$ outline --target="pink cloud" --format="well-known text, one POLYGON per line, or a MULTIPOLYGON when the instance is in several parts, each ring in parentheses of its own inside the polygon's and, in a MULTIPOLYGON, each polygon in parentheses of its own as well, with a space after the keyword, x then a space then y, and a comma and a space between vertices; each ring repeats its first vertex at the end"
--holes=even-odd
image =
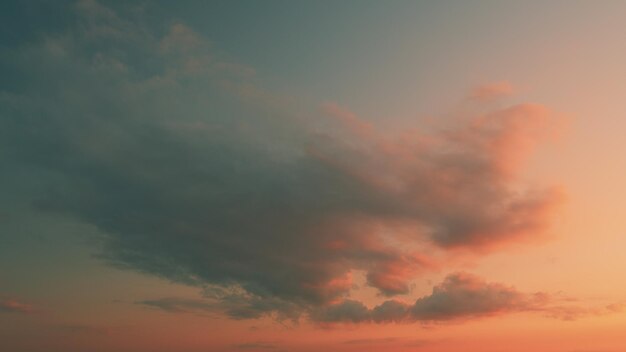
POLYGON ((551 130, 550 121, 552 113, 542 105, 520 104, 460 120, 455 125, 430 134, 389 135, 360 120, 354 115, 336 106, 327 109, 329 114, 341 121, 340 128, 333 131, 324 143, 310 146, 308 155, 369 188, 380 204, 392 209, 389 213, 371 214, 386 226, 400 226, 404 232, 412 232, 419 237, 429 236, 437 244, 444 247, 468 246, 485 248, 508 241, 536 236, 546 228, 550 214, 561 199, 558 189, 538 189, 514 190, 515 178, 525 159, 537 142, 546 137, 546 130, 551 130))
POLYGON ((14 299, 6 299, 4 300, 0 300, 0 312, 17 313, 24 313, 29 314, 35 312, 34 306, 30 304, 24 303, 14 299))

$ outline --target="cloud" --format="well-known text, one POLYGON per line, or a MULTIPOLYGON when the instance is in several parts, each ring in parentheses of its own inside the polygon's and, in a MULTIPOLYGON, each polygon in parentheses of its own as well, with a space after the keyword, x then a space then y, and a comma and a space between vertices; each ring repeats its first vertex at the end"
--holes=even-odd
POLYGON ((540 314, 562 320, 572 320, 591 315, 601 315, 619 312, 621 305, 613 304, 603 307, 588 307, 572 304, 562 304, 560 297, 541 292, 533 293, 523 293, 510 286, 498 283, 490 283, 479 277, 468 273, 460 272, 448 275, 443 282, 435 286, 431 294, 418 299, 412 304, 408 304, 394 300, 389 300, 369 310, 361 301, 345 300, 325 307, 311 314, 312 320, 322 323, 364 323, 369 322, 380 323, 441 322, 502 315, 506 314, 524 312, 540 314))
POLYGON ((137 304, 159 309, 169 313, 192 313, 197 314, 218 313, 225 314, 234 319, 245 319, 258 318, 265 314, 270 314, 274 313, 275 318, 282 320, 287 319, 296 321, 300 314, 302 308, 293 302, 273 297, 266 297, 256 296, 243 290, 225 290, 215 287, 205 289, 205 297, 202 299, 182 298, 176 297, 168 297, 138 301, 137 304))
POLYGON ((311 318, 316 321, 323 322, 347 322, 358 323, 370 320, 370 311, 362 302, 353 300, 343 300, 342 302, 334 304, 326 308, 317 310, 311 314, 311 318))
MULTIPOLYGON (((238 319, 255 318, 268 314, 293 319, 345 298, 352 286, 352 271, 366 271, 367 284, 386 296, 409 293, 409 282, 421 273, 441 267, 439 254, 462 248, 477 253, 541 236, 559 199, 557 190, 521 184, 516 177, 526 155, 541 138, 553 112, 541 105, 522 103, 461 118, 432 131, 405 131, 397 135, 364 120, 334 103, 318 111, 261 89, 253 69, 228 59, 189 27, 177 22, 167 28, 152 28, 143 20, 90 1, 82 1, 72 8, 75 21, 65 30, 3 51, 0 60, 3 77, 10 77, 0 92, 0 157, 11 173, 41 175, 35 178, 14 177, 23 189, 36 189, 37 195, 29 200, 36 209, 90 224, 101 230, 101 259, 110 264, 198 287, 210 298, 212 305, 171 299, 142 302, 169 311, 208 310, 216 304, 223 313, 238 319)), ((363 320, 368 315, 358 301, 348 301, 320 314, 318 320, 363 320)), ((398 313, 396 303, 387 303, 374 312, 375 321, 393 321, 398 313)), ((435 314, 437 300, 425 301, 412 315, 435 314)))
POLYGON ((494 315, 513 312, 536 310, 538 306, 531 296, 521 293, 510 287, 496 283, 489 283, 476 276, 465 273, 457 273, 447 276, 442 283, 434 287, 431 294, 420 298, 412 305, 393 300, 386 301, 370 310, 362 304, 348 300, 330 306, 322 310, 322 314, 312 315, 313 319, 322 322, 364 322, 373 321, 378 323, 393 322, 422 321, 442 321, 494 315))
POLYGON ((378 323, 399 322, 404 320, 407 316, 408 312, 406 304, 402 302, 394 300, 388 300, 372 309, 371 318, 374 322, 378 323))
POLYGON ((34 313, 35 309, 33 305, 21 302, 17 300, 13 299, 5 299, 0 301, 0 313, 4 312, 5 313, 22 313, 27 314, 34 313))
POLYGON ((557 304, 541 310, 545 316, 566 321, 572 321, 591 316, 601 316, 620 313, 623 311, 623 304, 619 303, 612 303, 607 305, 587 307, 569 303, 567 304, 557 304))
POLYGON ((469 96, 470 99, 475 100, 481 102, 487 102, 512 95, 515 91, 514 87, 512 86, 510 82, 504 81, 495 82, 477 87, 473 90, 469 96))
POLYGON ((410 309, 410 317, 419 320, 445 320, 469 317, 495 315, 510 312, 534 310, 536 305, 532 297, 519 292, 513 288, 497 283, 488 283, 478 277, 465 273, 457 273, 448 276, 440 285, 435 286, 431 295, 418 299, 410 309))
POLYGON ((139 304, 156 308, 169 312, 181 313, 182 312, 215 312, 215 307, 206 301, 194 299, 185 299, 173 297, 168 298, 163 298, 151 300, 145 300, 137 302, 139 304))

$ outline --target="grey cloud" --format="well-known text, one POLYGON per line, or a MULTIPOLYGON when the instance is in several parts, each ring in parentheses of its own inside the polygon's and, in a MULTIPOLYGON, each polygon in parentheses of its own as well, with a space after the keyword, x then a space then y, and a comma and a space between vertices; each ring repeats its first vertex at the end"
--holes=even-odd
POLYGON ((509 312, 533 310, 536 306, 532 299, 527 295, 519 292, 513 288, 497 283, 488 283, 475 276, 463 273, 451 274, 439 285, 434 288, 432 294, 417 300, 410 310, 410 315, 416 320, 445 320, 466 317, 492 315, 509 312))
POLYGON ((347 300, 338 304, 332 305, 311 316, 313 320, 324 322, 367 322, 372 321, 378 323, 392 322, 429 321, 441 321, 485 316, 524 311, 536 311, 546 302, 534 300, 534 296, 521 293, 513 288, 497 283, 489 283, 475 276, 464 273, 456 273, 447 276, 442 283, 434 287, 432 294, 417 299, 415 303, 411 305, 392 300, 386 301, 370 310, 359 302, 347 300))
MULTIPOLYGON (((336 106, 320 114, 262 90, 253 70, 226 58, 191 29, 177 22, 167 29, 151 27, 141 20, 89 0, 73 6, 69 28, 0 52, 1 74, 12 79, 0 91, 0 157, 8 172, 38 174, 38 178, 16 178, 39 192, 31 203, 39 210, 57 213, 98 227, 102 232, 100 257, 109 263, 200 288, 219 287, 227 290, 214 297, 223 312, 235 318, 254 318, 269 313, 292 319, 344 297, 351 287, 350 270, 366 270, 368 283, 388 296, 408 293, 408 282, 419 273, 437 266, 423 253, 461 247, 481 250, 536 235, 545 228, 556 196, 550 191, 514 189, 510 181, 518 170, 517 155, 532 140, 548 111, 538 105, 522 104, 484 114, 428 135, 409 133, 391 137, 336 106)), ((320 314, 320 320, 365 319, 365 313, 357 301, 320 314)), ((391 302, 374 311, 374 320, 393 321, 400 312, 391 302)), ((411 314, 427 316, 440 309, 435 298, 423 302, 411 314)), ((149 302, 173 309, 206 309, 183 302, 149 302)))
POLYGON ((388 300, 377 306, 373 309, 371 315, 373 321, 378 323, 387 322, 397 322, 405 320, 408 314, 407 305, 401 302, 392 300, 388 300))
POLYGON ((205 301, 194 299, 187 299, 172 297, 167 298, 162 298, 150 300, 145 300, 137 302, 139 304, 160 309, 169 312, 181 313, 182 312, 214 312, 216 309, 215 305, 205 301))
POLYGON ((358 323, 370 320, 370 312, 364 304, 358 301, 352 300, 345 300, 340 303, 331 305, 330 307, 321 309, 311 314, 311 318, 316 321, 323 322, 347 322, 358 323))
POLYGON ((539 292, 530 294, 521 292, 512 287, 497 283, 490 283, 474 275, 460 272, 448 275, 443 282, 435 286, 431 294, 418 299, 412 304, 407 304, 399 301, 391 300, 386 301, 369 310, 362 302, 347 300, 333 304, 314 312, 310 316, 313 320, 322 323, 356 323, 373 322, 378 323, 439 322, 500 315, 521 312, 535 313, 562 320, 572 320, 591 315, 608 314, 619 311, 619 305, 610 305, 599 308, 592 308, 571 304, 563 305, 561 299, 557 296, 539 292))

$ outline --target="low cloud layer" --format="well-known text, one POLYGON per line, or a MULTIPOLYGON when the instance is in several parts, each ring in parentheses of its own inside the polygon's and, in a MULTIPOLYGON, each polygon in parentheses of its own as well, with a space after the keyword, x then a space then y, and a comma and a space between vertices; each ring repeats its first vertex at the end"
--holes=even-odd
MULTIPOLYGON (((596 316, 621 312, 624 305, 616 303, 604 306, 588 307, 574 299, 557 294, 549 294, 544 292, 524 293, 511 286, 500 283, 489 282, 478 276, 464 272, 458 272, 449 275, 439 284, 434 287, 431 294, 419 298, 411 304, 395 299, 387 300, 371 308, 358 300, 345 299, 312 309, 308 313, 310 320, 321 324, 350 323, 354 324, 363 323, 409 323, 418 322, 425 323, 454 321, 516 313, 530 313, 561 320, 574 320, 589 316, 596 316)), ((222 312, 227 304, 223 301, 204 299, 163 298, 138 302, 138 303, 172 313, 192 313, 196 314, 222 312)), ((250 300, 239 300, 240 309, 250 305, 250 300)), ((235 301, 231 301, 231 309, 238 307, 235 301)), ((263 310, 251 309, 252 313, 263 310)))
POLYGON ((511 287, 496 283, 489 283, 478 277, 467 273, 456 273, 450 275, 440 284, 434 287, 431 294, 420 298, 413 304, 407 304, 394 300, 389 300, 371 309, 356 301, 346 300, 317 311, 312 317, 315 321, 328 323, 339 322, 370 322, 383 323, 387 322, 436 321, 443 321, 495 315, 514 312, 529 311, 535 311, 547 303, 544 295, 538 300, 535 295, 527 295, 519 292, 511 287))
POLYGON ((529 312, 563 320, 574 320, 583 316, 608 314, 621 311, 622 306, 614 304, 598 308, 587 308, 571 302, 564 305, 560 297, 541 292, 529 294, 521 292, 513 287, 497 283, 490 283, 479 277, 471 274, 461 272, 447 276, 443 282, 434 287, 431 294, 418 299, 412 304, 408 304, 395 300, 388 300, 370 310, 359 301, 345 300, 321 309, 313 313, 311 317, 314 321, 322 323, 357 323, 370 322, 379 323, 438 322, 502 315, 510 313, 529 312))
MULTIPOLYGON (((409 308, 390 301, 370 311, 359 302, 347 301, 330 309, 328 304, 344 298, 352 286, 351 271, 365 270, 368 284, 386 297, 408 293, 410 281, 424 271, 439 267, 438 258, 430 254, 459 249, 482 252, 516 242, 535 239, 544 231, 559 196, 555 190, 520 185, 516 178, 525 156, 542 136, 552 113, 541 105, 523 103, 458 117, 445 126, 428 131, 410 130, 395 135, 362 119, 334 103, 304 113, 298 104, 260 89, 254 70, 228 59, 187 26, 176 22, 165 28, 152 28, 141 18, 128 18, 93 1, 82 1, 73 6, 75 24, 22 45, 2 48, 0 72, 9 79, 0 88, 0 156, 8 171, 31 176, 18 178, 38 193, 31 201, 35 208, 96 226, 102 233, 100 258, 111 264, 199 287, 232 318, 255 318, 268 313, 293 318, 309 312, 319 321, 395 321, 402 315, 417 320, 434 320, 525 309, 526 297, 498 285, 478 287, 479 297, 472 297, 473 281, 461 276, 451 276, 430 295, 409 308)), ((145 301, 149 305, 171 310, 186 310, 190 302, 145 301)))
POLYGON ((215 307, 209 303, 201 300, 189 299, 184 299, 171 297, 169 298, 164 298, 149 300, 144 300, 136 303, 160 309, 167 312, 175 313, 192 312, 196 313, 205 312, 215 312, 215 307))

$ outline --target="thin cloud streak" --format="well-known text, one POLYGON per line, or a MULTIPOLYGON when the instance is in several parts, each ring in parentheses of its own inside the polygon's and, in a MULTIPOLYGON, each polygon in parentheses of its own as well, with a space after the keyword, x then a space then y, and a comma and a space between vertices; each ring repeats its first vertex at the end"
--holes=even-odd
POLYGON ((30 304, 26 303, 13 299, 5 299, 0 301, 0 312, 7 313, 14 313, 31 314, 37 311, 34 306, 30 304))

